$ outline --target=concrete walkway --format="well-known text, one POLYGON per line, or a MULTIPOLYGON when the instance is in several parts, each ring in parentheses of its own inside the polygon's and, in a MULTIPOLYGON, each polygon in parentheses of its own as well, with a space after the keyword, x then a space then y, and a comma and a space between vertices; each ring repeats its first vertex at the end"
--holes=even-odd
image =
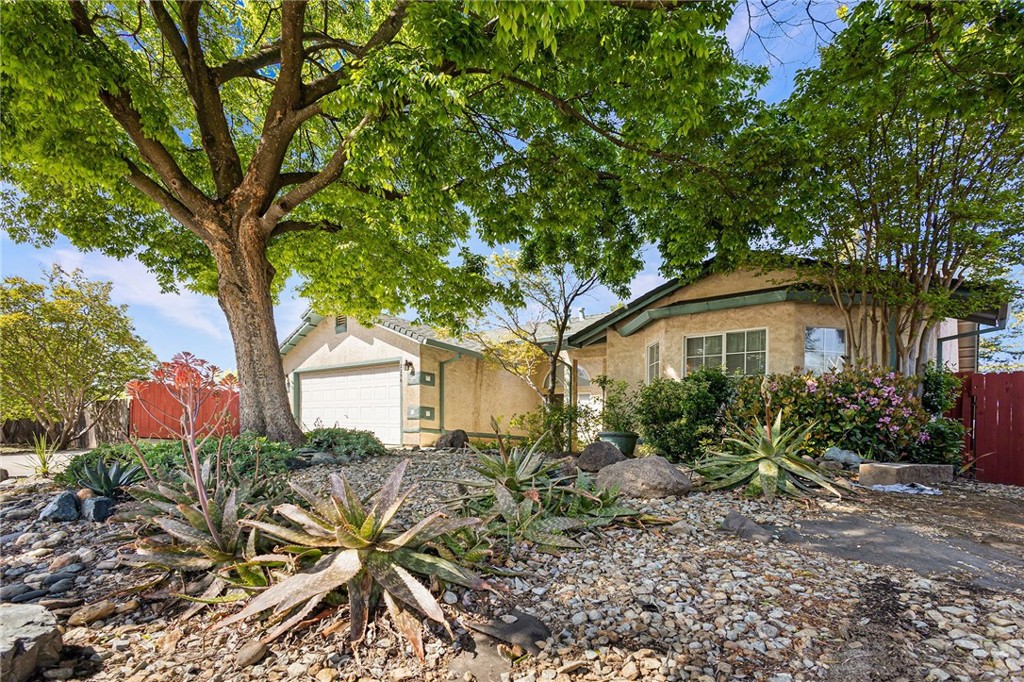
MULTIPOLYGON (((36 456, 30 451, 25 451, 0 453, 0 468, 5 469, 11 477, 25 477, 35 475, 37 464, 36 456)), ((88 450, 65 450, 54 453, 50 471, 55 472, 62 471, 72 457, 88 450)))

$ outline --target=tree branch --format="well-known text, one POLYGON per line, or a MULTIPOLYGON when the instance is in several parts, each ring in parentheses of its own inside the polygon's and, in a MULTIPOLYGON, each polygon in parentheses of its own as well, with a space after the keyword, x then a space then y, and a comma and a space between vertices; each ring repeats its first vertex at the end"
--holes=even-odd
POLYGON ((242 182, 241 162, 232 138, 218 87, 206 62, 199 34, 199 17, 203 2, 195 1, 179 3, 182 27, 187 40, 183 40, 178 28, 162 0, 151 0, 150 5, 151 11, 162 34, 169 45, 184 79, 192 102, 200 132, 201 143, 205 152, 220 196, 225 197, 242 182))

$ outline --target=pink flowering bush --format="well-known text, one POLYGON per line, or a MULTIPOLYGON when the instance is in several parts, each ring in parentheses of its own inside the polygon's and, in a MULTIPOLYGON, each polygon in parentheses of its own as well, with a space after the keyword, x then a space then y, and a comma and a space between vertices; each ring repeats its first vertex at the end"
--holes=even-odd
MULTIPOLYGON (((767 377, 767 387, 773 410, 782 410, 784 422, 795 425, 816 424, 804 437, 803 454, 820 455, 827 447, 836 446, 853 451, 864 457, 885 461, 919 460, 930 438, 930 417, 917 396, 918 379, 879 369, 845 370, 822 374, 774 374, 767 377)), ((738 381, 736 398, 728 408, 727 419, 743 425, 753 425, 766 411, 760 391, 763 377, 747 377, 738 381)))

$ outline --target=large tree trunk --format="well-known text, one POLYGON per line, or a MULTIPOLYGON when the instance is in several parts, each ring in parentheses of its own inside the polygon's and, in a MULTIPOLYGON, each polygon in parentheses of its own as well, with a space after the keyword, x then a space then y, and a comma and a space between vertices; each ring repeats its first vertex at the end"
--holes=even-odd
POLYGON ((226 316, 234 344, 238 375, 241 385, 240 418, 242 431, 250 431, 266 436, 271 440, 300 444, 304 437, 291 412, 279 349, 270 290, 274 270, 266 257, 266 239, 255 235, 256 230, 241 229, 239 243, 230 247, 213 249, 218 264, 218 301, 226 316))

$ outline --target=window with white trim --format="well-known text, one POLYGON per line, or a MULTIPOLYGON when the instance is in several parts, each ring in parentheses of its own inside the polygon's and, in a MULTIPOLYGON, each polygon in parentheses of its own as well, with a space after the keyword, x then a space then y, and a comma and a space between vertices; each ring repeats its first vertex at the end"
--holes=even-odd
POLYGON ((684 342, 684 364, 686 373, 705 367, 723 367, 727 373, 746 375, 765 374, 767 366, 767 329, 761 329, 732 331, 718 334, 687 337, 684 342))
POLYGON ((846 330, 838 328, 816 327, 806 327, 805 335, 804 370, 819 374, 833 370, 840 369, 844 366, 846 355, 846 330))
POLYGON ((655 379, 660 377, 660 343, 654 343, 646 347, 646 379, 647 383, 651 383, 655 379))

